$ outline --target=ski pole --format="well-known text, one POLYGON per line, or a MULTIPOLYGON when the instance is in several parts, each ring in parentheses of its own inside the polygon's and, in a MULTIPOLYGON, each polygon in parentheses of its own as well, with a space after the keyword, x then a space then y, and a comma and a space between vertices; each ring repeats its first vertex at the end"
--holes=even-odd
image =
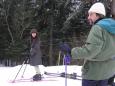
POLYGON ((57 63, 58 67, 60 64, 60 59, 61 51, 59 51, 59 55, 57 63))
POLYGON ((24 69, 23 73, 21 77, 23 78, 26 68, 27 70, 27 65, 29 61, 29 59, 27 59, 27 62, 24 69))
POLYGON ((70 64, 70 56, 67 52, 66 56, 64 53, 64 58, 65 70, 65 86, 67 86, 67 65, 70 64))
POLYGON ((23 62, 23 63, 17 73, 15 77, 12 82, 16 82, 15 81, 22 68, 26 61, 25 59, 23 62))
POLYGON ((64 55, 64 59, 65 71, 65 86, 67 86, 67 69, 66 58, 65 53, 64 55))

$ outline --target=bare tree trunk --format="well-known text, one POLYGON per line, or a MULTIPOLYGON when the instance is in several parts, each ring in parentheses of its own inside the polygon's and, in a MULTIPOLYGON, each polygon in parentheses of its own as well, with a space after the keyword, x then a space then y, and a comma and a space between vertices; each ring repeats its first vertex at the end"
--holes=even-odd
MULTIPOLYGON (((10 8, 12 1, 10 2, 10 4, 8 5, 8 9, 5 10, 5 8, 3 7, 4 8, 5 20, 6 20, 6 24, 8 28, 7 27, 9 34, 11 38, 11 41, 14 44, 14 39, 11 31, 9 26, 9 23, 8 24, 9 8, 10 8)), ((5 3, 3 2, 3 4, 5 3)), ((3 6, 4 6, 4 5, 3 6)))
POLYGON ((53 49, 52 51, 53 47, 53 40, 52 36, 53 32, 53 16, 51 14, 50 18, 50 22, 51 26, 50 31, 50 44, 49 53, 49 57, 50 61, 49 59, 50 62, 49 62, 51 66, 53 63, 53 57, 52 59, 53 49))

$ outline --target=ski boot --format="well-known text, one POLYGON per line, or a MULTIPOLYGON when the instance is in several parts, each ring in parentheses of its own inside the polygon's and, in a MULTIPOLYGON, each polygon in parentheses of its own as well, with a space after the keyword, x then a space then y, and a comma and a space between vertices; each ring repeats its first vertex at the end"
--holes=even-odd
POLYGON ((37 74, 33 76, 33 81, 38 81, 42 79, 42 75, 41 74, 37 74))

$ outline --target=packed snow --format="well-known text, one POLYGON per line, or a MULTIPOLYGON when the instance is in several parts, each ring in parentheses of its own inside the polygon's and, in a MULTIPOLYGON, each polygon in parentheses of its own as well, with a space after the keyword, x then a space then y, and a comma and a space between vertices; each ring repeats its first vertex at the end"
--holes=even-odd
MULTIPOLYGON (((26 80, 32 78, 33 75, 35 75, 35 71, 33 66, 31 66, 28 64, 23 64, 25 65, 20 65, 13 67, 0 67, 0 86, 59 86, 59 85, 61 86, 81 86, 81 77, 77 77, 79 78, 75 80, 76 79, 67 79, 67 85, 66 85, 66 81, 65 83, 66 79, 63 77, 53 76, 45 75, 44 72, 55 73, 59 73, 57 74, 64 72, 65 72, 65 67, 64 65, 56 66, 48 66, 46 67, 42 65, 40 65, 40 69, 43 76, 44 77, 42 81, 34 81, 34 82, 30 80, 26 80), (26 69, 25 71, 24 73, 24 69, 26 69), (17 74, 17 78, 16 76, 17 74)), ((68 66, 67 67, 67 73, 71 74, 73 73, 77 73, 77 75, 81 76, 81 66, 70 65, 68 66)))

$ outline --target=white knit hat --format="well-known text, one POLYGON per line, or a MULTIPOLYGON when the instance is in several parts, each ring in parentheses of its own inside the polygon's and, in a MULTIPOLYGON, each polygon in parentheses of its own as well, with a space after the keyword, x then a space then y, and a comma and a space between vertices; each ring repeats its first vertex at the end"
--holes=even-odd
POLYGON ((93 4, 89 10, 88 13, 91 12, 93 12, 101 14, 105 16, 106 16, 106 14, 104 4, 103 4, 99 2, 98 2, 94 4, 93 4))

